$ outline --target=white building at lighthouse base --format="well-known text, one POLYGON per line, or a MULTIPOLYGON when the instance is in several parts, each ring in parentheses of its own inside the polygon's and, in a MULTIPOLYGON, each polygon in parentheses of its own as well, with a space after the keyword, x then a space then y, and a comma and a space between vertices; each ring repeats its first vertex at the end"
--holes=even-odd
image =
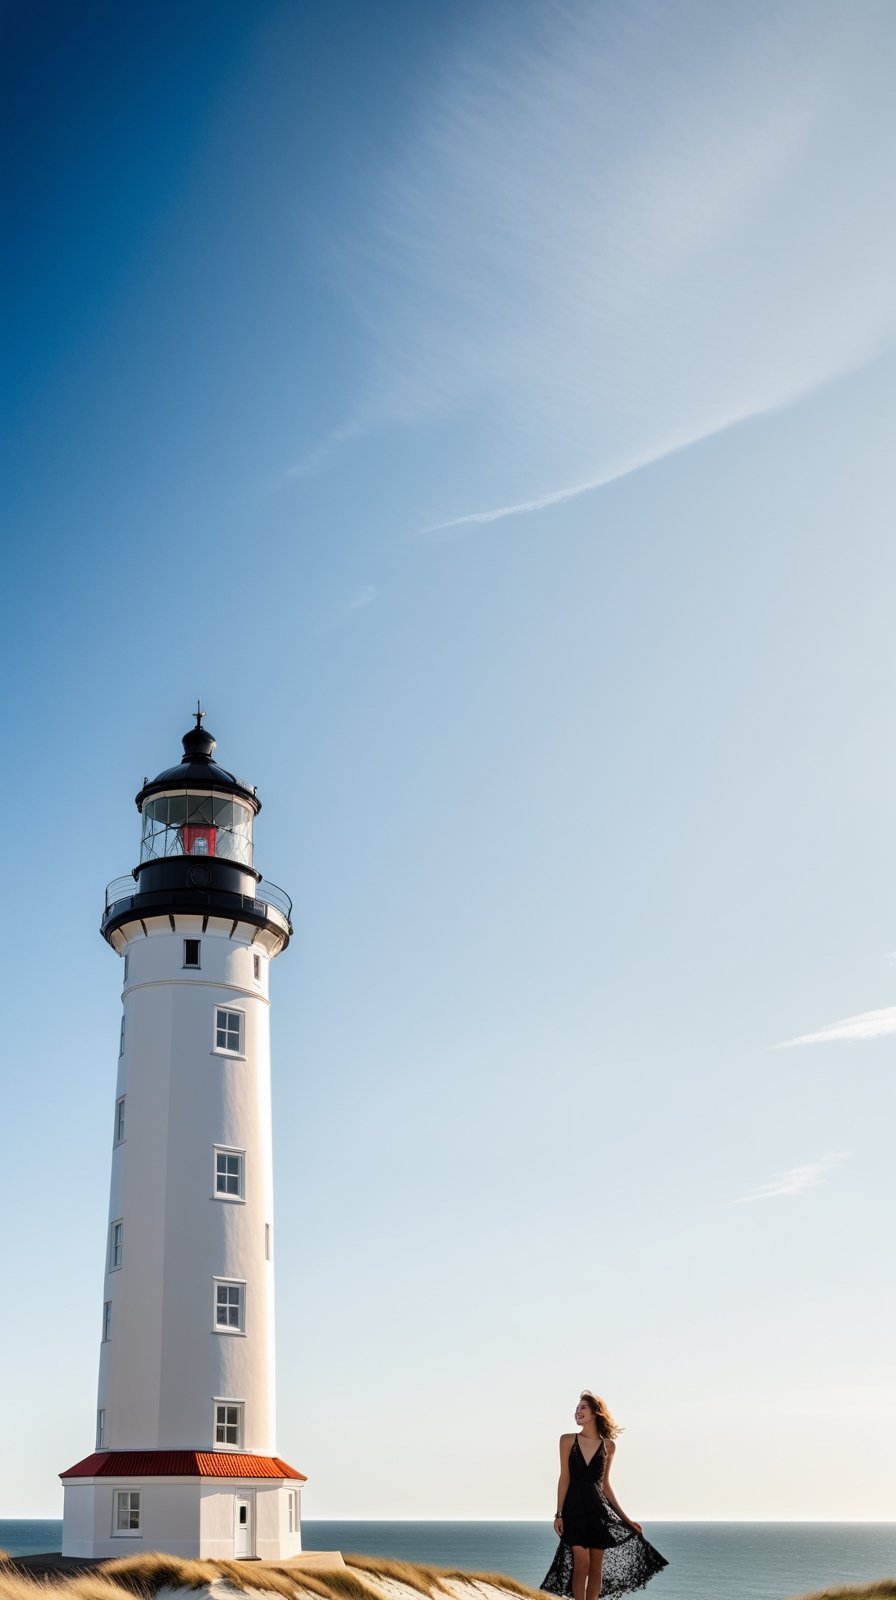
POLYGON ((282 1560, 301 1552, 300 1491, 306 1478, 277 1457, 263 1457, 214 1451, 98 1451, 61 1475, 64 1487, 64 1556, 112 1558, 143 1550, 161 1550, 185 1558, 282 1560))

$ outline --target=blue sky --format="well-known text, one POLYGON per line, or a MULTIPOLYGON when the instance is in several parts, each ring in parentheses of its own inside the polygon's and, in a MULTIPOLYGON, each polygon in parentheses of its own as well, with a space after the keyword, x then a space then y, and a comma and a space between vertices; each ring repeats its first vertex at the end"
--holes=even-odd
POLYGON ((92 1443, 120 972, 97 932, 104 885, 136 860, 138 784, 175 758, 198 693, 225 762, 260 785, 257 861, 296 901, 297 938, 273 975, 280 1449, 310 1476, 306 1516, 543 1517, 553 1508, 556 1439, 583 1384, 602 1390, 625 1425, 617 1492, 635 1517, 884 1517, 895 1395, 888 1354, 896 924, 892 903, 895 290, 893 8, 872 3, 515 5, 17 5, 6 11, 4 483, 8 557, 4 617, 9 998, 3 1119, 5 1255, 17 1313, 3 1321, 3 1370, 17 1374, 0 1462, 0 1511, 56 1514, 59 1472, 92 1443))

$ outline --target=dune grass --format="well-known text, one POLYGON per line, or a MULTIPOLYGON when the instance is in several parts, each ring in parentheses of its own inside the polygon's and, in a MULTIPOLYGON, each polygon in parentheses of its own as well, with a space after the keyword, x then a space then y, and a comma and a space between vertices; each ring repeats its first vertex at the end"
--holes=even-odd
MULTIPOLYGON (((123 1595, 135 1595, 141 1600, 151 1600, 161 1588, 197 1590, 222 1579, 237 1595, 256 1590, 280 1596, 282 1600, 384 1600, 375 1586, 377 1578, 402 1585, 430 1600, 450 1596, 449 1584, 489 1585, 525 1600, 542 1600, 541 1594, 502 1574, 460 1571, 388 1558, 345 1555, 346 1568, 308 1570, 275 1563, 247 1563, 228 1560, 184 1559, 160 1553, 149 1552, 108 1560, 72 1576, 52 1574, 34 1577, 16 1567, 15 1558, 0 1551, 0 1600, 122 1600, 123 1595)), ((830 1587, 793 1600, 896 1600, 896 1578, 883 1578, 867 1585, 830 1587)))
POLYGON ((415 1563, 395 1558, 369 1556, 357 1554, 344 1554, 343 1558, 347 1567, 371 1574, 374 1578, 380 1577, 402 1583, 428 1597, 434 1596, 441 1588, 439 1570, 426 1564, 415 1563))
POLYGON ((883 1578, 869 1585, 850 1586, 846 1587, 840 1585, 797 1598, 797 1600, 896 1600, 896 1578, 883 1578))

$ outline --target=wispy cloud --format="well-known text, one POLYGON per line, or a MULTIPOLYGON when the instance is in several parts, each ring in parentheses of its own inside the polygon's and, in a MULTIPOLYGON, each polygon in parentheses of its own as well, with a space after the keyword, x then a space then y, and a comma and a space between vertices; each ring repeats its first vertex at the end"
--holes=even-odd
POLYGON ((813 1162, 793 1167, 738 1199, 735 1203, 744 1203, 759 1200, 768 1200, 795 1196, 819 1185, 831 1170, 849 1158, 849 1152, 833 1152, 813 1162))
MULTIPOLYGON (((879 204, 894 163, 890 72, 896 11, 874 0, 857 9, 829 0, 721 8, 712 0, 594 5, 588 0, 544 8, 497 2, 483 11, 438 78, 424 81, 398 157, 370 179, 370 213, 339 252, 338 273, 368 341, 368 378, 353 401, 346 439, 369 429, 452 413, 470 422, 476 445, 437 493, 445 505, 429 517, 429 531, 460 530, 547 508, 587 493, 736 422, 786 404, 875 355, 896 330, 896 215, 879 204)), ((316 469, 341 442, 338 432, 283 477, 316 469)))
POLYGON ((896 1005, 852 1016, 827 1025, 816 1031, 780 1043, 774 1048, 785 1049, 805 1045, 876 1039, 896 1032, 896 1005))

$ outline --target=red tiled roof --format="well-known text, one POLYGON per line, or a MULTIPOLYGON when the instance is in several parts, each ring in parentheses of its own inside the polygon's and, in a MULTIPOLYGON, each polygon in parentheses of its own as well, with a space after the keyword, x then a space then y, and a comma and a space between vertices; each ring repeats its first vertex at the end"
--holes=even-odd
POLYGON ((86 1477, 167 1477, 176 1476, 218 1478, 268 1478, 307 1481, 305 1476, 280 1458, 219 1451, 162 1450, 158 1451, 100 1451, 92 1454, 59 1475, 62 1479, 86 1477))

